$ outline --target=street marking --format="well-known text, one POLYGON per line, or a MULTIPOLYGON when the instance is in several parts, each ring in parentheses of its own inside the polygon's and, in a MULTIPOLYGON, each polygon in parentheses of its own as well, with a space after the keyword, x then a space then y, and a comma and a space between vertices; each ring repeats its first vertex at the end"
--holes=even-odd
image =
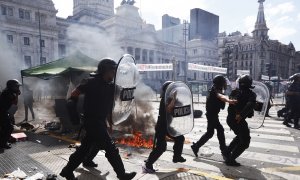
MULTIPOLYGON (((248 151, 246 150, 240 157, 247 159, 258 161, 273 163, 275 164, 279 164, 291 166, 300 166, 300 159, 298 158, 283 156, 276 155, 271 154, 267 154, 255 152, 248 151)), ((221 154, 219 148, 210 146, 210 151, 214 154, 221 154)), ((168 142, 167 146, 169 148, 173 147, 173 142, 168 142)), ((185 144, 184 147, 184 149, 191 149, 190 146, 185 144)))
MULTIPOLYGON (((286 145, 282 146, 281 144, 275 144, 262 142, 252 141, 251 140, 250 147, 265 149, 270 150, 282 151, 286 152, 299 153, 299 148, 296 146, 292 146, 286 145)), ((201 138, 195 138, 195 136, 191 137, 189 136, 185 136, 187 140, 195 142, 197 141, 201 138)), ((210 141, 218 143, 219 142, 216 136, 215 136, 208 141, 210 141)), ((233 140, 231 139, 226 138, 226 142, 230 142, 233 140)))
POLYGON ((60 140, 75 144, 78 143, 76 144, 80 143, 80 141, 74 140, 66 136, 59 136, 52 133, 49 133, 49 136, 60 140))
MULTIPOLYGON (((272 128, 285 128, 285 125, 281 124, 274 124, 264 123, 263 126, 265 128, 271 127, 272 128)), ((204 123, 204 120, 203 122, 199 122, 195 121, 194 124, 195 125, 200 125, 207 124, 207 119, 204 123)), ((222 121, 220 121, 222 125, 226 125, 225 124, 227 125, 226 122, 222 123, 222 121)))
MULTIPOLYGON (((252 138, 257 138, 273 140, 277 140, 288 141, 293 142, 294 140, 294 138, 289 136, 282 136, 266 134, 251 133, 251 129, 250 132, 250 134, 252 138)), ((206 128, 202 128, 196 127, 198 128, 194 128, 191 134, 194 132, 196 132, 200 130, 202 130, 200 131, 204 133, 206 132, 206 128)), ((230 133, 226 133, 225 136, 228 136, 233 138, 234 136, 235 138, 235 133, 234 135, 233 131, 226 131, 230 133)))
MULTIPOLYGON (((290 135, 290 131, 283 129, 274 129, 264 128, 261 128, 257 129, 250 129, 250 132, 268 133, 279 134, 290 135)), ((200 125, 202 126, 197 125, 197 127, 195 127, 194 126, 193 131, 197 131, 201 130, 202 132, 205 131, 206 131, 206 126, 208 125, 200 125)), ((226 125, 222 127, 227 131, 230 131, 230 128, 226 125)))
MULTIPOLYGON (((277 168, 261 168, 263 169, 259 169, 263 172, 272 174, 277 176, 282 177, 285 179, 292 180, 298 180, 300 179, 300 175, 298 175, 286 173, 279 171, 275 171, 273 170, 277 168)), ((297 171, 299 171, 298 169, 297 171)))
POLYGON ((268 171, 269 172, 273 172, 282 171, 280 172, 289 171, 300 171, 300 166, 290 166, 288 167, 282 167, 268 168, 263 168, 263 169, 268 171))

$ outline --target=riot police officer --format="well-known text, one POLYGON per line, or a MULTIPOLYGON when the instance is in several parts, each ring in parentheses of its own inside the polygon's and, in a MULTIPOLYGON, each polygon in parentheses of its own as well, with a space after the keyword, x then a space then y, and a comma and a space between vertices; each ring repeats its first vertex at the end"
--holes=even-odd
POLYGON ((168 134, 167 120, 166 116, 166 112, 170 113, 174 107, 175 106, 176 96, 176 92, 174 93, 172 98, 168 99, 167 104, 165 104, 165 93, 168 87, 172 82, 173 81, 167 81, 163 84, 161 92, 161 99, 159 109, 159 114, 156 126, 155 127, 155 134, 154 147, 148 158, 145 162, 145 164, 143 167, 143 171, 146 173, 154 173, 155 171, 153 167, 153 165, 164 152, 165 152, 167 148, 166 135, 174 140, 174 144, 173 149, 174 150, 173 161, 175 163, 181 162, 185 162, 187 160, 181 156, 182 154, 183 146, 185 139, 183 135, 177 136, 178 137, 173 137, 168 134))
POLYGON ((225 142, 224 129, 219 120, 218 113, 219 115, 220 110, 225 108, 225 103, 227 102, 230 104, 235 104, 237 100, 232 100, 223 95, 223 91, 225 91, 227 87, 227 81, 225 77, 221 75, 218 75, 214 77, 213 81, 213 85, 209 91, 206 102, 206 107, 207 127, 207 131, 195 144, 194 142, 192 146, 191 147, 196 157, 198 157, 198 154, 199 148, 203 146, 207 141, 213 137, 215 128, 217 131, 217 135, 219 142, 221 152, 225 160, 229 155, 227 152, 227 147, 225 142))
POLYGON ((236 136, 231 142, 228 147, 228 151, 230 152, 230 155, 225 162, 228 166, 238 166, 240 165, 235 159, 241 155, 249 146, 251 137, 250 136, 250 131, 247 124, 246 119, 247 117, 250 118, 254 115, 254 109, 256 101, 256 95, 251 89, 255 88, 252 86, 253 80, 249 75, 242 75, 238 80, 238 85, 239 87, 231 92, 230 97, 232 99, 236 99, 238 104, 232 105, 234 104, 229 105, 228 110, 227 123, 231 129, 232 129, 236 136))
POLYGON ((71 96, 71 100, 77 101, 79 95, 84 94, 85 96, 83 108, 85 117, 84 126, 86 130, 86 135, 81 142, 81 146, 77 148, 75 152, 71 155, 67 164, 62 170, 60 174, 63 178, 64 177, 69 180, 76 179, 73 172, 85 159, 90 152, 91 148, 95 147, 100 147, 106 151, 105 156, 112 166, 117 175, 118 178, 122 180, 129 180, 133 178, 136 174, 135 172, 127 173, 126 174, 122 160, 119 154, 119 151, 115 144, 112 140, 108 132, 106 119, 108 119, 108 123, 112 126, 112 121, 109 116, 112 110, 113 104, 114 86, 112 82, 115 75, 117 65, 112 59, 106 58, 99 62, 98 68, 96 72, 93 76, 82 83, 72 92, 71 96))
POLYGON ((286 94, 288 97, 290 105, 290 116, 294 121, 294 127, 295 129, 299 129, 300 108, 299 106, 300 98, 300 97, 300 73, 293 75, 291 79, 292 80, 292 84, 290 85, 286 94))
POLYGON ((15 122, 14 117, 14 113, 15 113, 17 109, 18 97, 21 93, 19 88, 21 84, 18 80, 14 79, 10 80, 7 80, 6 87, 3 91, 0 96, 0 152, 4 152, 4 149, 8 149, 11 148, 11 144, 8 141, 13 131, 13 125, 15 122))

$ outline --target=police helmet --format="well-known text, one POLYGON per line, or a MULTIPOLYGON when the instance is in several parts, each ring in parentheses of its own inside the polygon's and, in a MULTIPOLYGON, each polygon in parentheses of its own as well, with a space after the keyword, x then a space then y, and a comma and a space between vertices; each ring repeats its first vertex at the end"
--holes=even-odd
POLYGON ((240 76, 238 80, 239 88, 249 88, 253 89, 255 87, 253 86, 252 85, 253 81, 251 77, 248 75, 244 75, 240 76))
POLYGON ((215 87, 219 89, 224 89, 222 88, 226 89, 227 85, 227 81, 225 77, 221 75, 216 75, 213 80, 213 83, 215 87))
POLYGON ((289 77, 289 81, 294 82, 292 81, 297 81, 298 80, 299 82, 300 78, 300 73, 295 73, 297 74, 293 74, 293 75, 289 77))
POLYGON ((162 85, 160 97, 162 98, 163 96, 164 98, 165 92, 167 89, 168 85, 169 85, 174 81, 167 81, 162 85))
POLYGON ((98 64, 98 66, 96 72, 89 74, 92 76, 102 75, 108 71, 113 70, 115 70, 117 68, 117 64, 113 59, 109 58, 103 58, 98 64))
POLYGON ((7 88, 11 90, 12 90, 17 87, 17 88, 22 85, 21 84, 17 79, 10 79, 12 80, 8 80, 6 84, 7 88))

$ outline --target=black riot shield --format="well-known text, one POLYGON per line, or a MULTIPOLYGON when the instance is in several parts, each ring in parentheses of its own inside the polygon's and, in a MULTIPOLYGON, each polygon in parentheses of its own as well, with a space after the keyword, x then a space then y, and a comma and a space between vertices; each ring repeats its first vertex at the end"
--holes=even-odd
POLYGON ((192 131, 192 130, 194 126, 193 103, 192 95, 191 91, 187 85, 185 83, 181 82, 172 82, 168 87, 165 93, 165 98, 166 112, 168 132, 170 135, 174 137, 186 134, 192 131))
POLYGON ((135 107, 134 92, 138 83, 139 79, 139 73, 134 59, 131 55, 127 54, 125 54, 119 61, 117 68, 115 77, 114 82, 115 86, 114 99, 114 104, 112 112, 112 120, 114 125, 116 125, 128 119, 128 118, 132 111, 135 107))
POLYGON ((260 128, 263 125, 270 98, 270 95, 268 87, 263 83, 262 82, 254 81, 253 82, 253 86, 256 86, 251 90, 257 95, 256 100, 256 104, 254 110, 254 115, 252 118, 248 118, 247 120, 249 127, 249 128, 256 129, 260 128))

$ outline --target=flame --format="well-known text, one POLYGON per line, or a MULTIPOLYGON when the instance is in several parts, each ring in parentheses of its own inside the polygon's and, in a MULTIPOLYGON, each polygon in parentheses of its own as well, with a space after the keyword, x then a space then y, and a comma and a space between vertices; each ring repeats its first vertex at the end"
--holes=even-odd
POLYGON ((121 138, 116 141, 119 144, 126 145, 134 147, 139 147, 151 149, 153 146, 153 137, 149 137, 149 139, 148 140, 142 137, 142 133, 138 131, 132 133, 133 137, 121 138))

